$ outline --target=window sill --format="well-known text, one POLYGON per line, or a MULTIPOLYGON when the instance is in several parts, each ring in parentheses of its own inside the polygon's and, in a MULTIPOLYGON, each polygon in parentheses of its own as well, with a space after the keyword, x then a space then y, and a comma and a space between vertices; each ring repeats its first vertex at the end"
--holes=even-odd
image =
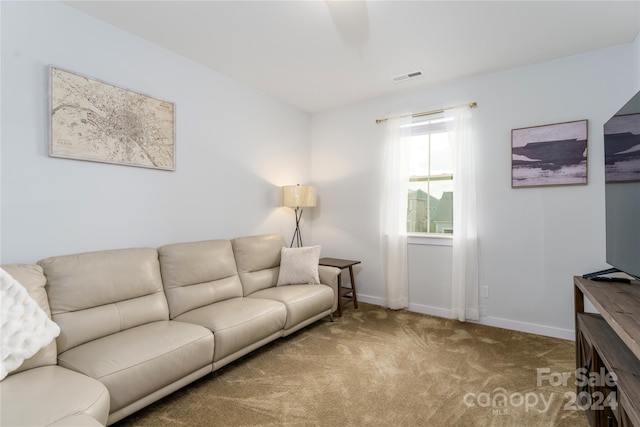
POLYGON ((407 237, 407 243, 411 245, 420 245, 443 246, 452 246, 452 236, 448 235, 429 234, 423 233, 409 233, 407 237))

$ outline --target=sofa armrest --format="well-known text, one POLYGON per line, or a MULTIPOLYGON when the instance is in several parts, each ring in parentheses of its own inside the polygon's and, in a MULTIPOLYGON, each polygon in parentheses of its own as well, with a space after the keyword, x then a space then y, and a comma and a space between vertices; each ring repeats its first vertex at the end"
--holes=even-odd
POLYGON ((334 304, 333 302, 332 312, 336 311, 338 307, 338 299, 339 295, 338 286, 338 278, 342 271, 339 268, 327 266, 320 265, 318 269, 319 275, 320 283, 324 284, 332 288, 334 292, 334 304))
POLYGON ((110 410, 110 396, 108 390, 100 381, 57 365, 51 365, 34 368, 10 375, 0 382, 0 426, 40 426, 63 425, 75 426, 83 424, 86 426, 107 424, 110 410))

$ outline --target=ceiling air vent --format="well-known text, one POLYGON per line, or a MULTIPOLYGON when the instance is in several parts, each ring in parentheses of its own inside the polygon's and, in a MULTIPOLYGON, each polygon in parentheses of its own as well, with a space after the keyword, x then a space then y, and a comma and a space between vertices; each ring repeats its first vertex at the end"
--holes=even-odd
POLYGON ((395 82, 399 82, 404 81, 422 76, 423 72, 421 70, 417 70, 419 71, 416 71, 391 77, 391 79, 395 82))

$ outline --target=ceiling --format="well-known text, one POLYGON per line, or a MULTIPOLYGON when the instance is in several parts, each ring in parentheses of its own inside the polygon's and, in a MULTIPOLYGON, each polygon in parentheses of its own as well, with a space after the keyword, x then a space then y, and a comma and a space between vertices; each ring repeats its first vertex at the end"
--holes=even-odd
POLYGON ((217 71, 222 74, 268 93, 307 112, 314 112, 357 103, 397 92, 429 87, 466 77, 505 70, 633 41, 640 31, 640 1, 468 1, 327 1, 66 1, 69 5, 217 71), (396 83, 390 77, 422 69, 424 76, 396 83))

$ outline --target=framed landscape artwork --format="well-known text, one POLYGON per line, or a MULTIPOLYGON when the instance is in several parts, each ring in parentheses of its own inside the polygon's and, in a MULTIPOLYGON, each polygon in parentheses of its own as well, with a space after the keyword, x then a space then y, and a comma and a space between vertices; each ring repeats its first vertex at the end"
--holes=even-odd
POLYGON ((175 104, 122 88, 91 78, 50 66, 49 156, 174 171, 175 167, 175 104))
POLYGON ((570 122, 516 129, 512 129, 512 188, 568 185, 587 185, 587 156, 588 120, 570 122))

